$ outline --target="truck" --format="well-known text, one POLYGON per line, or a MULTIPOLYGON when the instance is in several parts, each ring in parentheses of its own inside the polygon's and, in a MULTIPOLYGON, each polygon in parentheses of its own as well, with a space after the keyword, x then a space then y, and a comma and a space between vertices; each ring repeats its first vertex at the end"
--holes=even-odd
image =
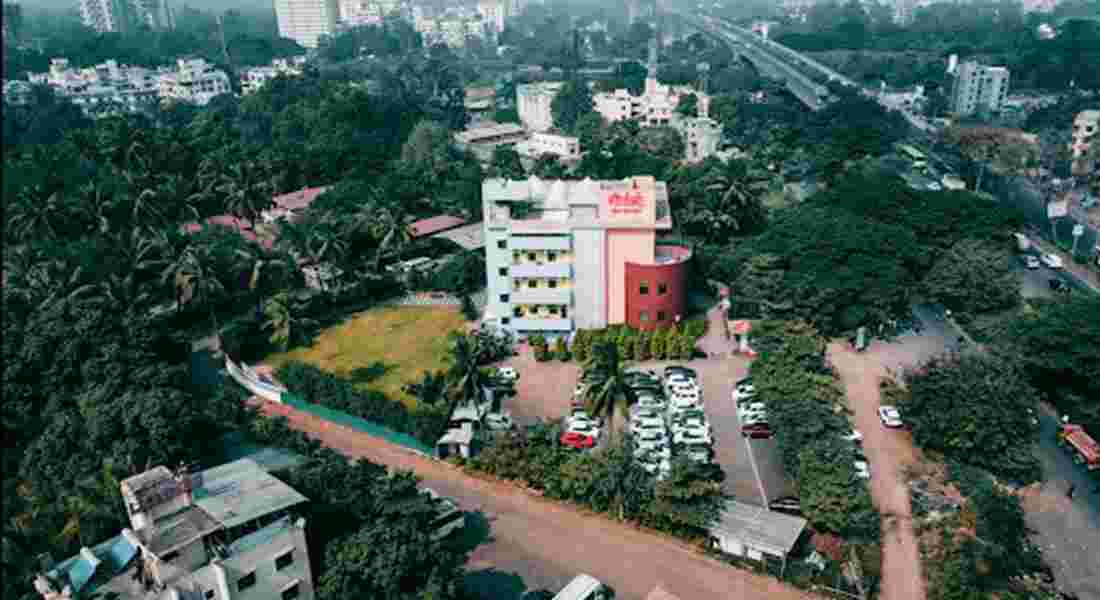
POLYGON ((1084 464, 1087 470, 1100 472, 1100 445, 1079 425, 1064 422, 1057 433, 1060 445, 1073 455, 1074 461, 1080 464, 1084 464))

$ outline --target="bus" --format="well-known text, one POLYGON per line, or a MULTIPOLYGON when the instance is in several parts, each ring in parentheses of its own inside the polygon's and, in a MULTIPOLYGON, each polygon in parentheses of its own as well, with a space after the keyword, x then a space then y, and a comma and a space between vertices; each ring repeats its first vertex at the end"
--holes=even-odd
POLYGON ((432 522, 432 539, 437 540, 446 538, 455 531, 464 527, 465 523, 465 513, 459 509, 454 500, 439 495, 436 491, 429 488, 424 488, 423 492, 430 496, 433 500, 437 501, 438 511, 436 519, 432 522))

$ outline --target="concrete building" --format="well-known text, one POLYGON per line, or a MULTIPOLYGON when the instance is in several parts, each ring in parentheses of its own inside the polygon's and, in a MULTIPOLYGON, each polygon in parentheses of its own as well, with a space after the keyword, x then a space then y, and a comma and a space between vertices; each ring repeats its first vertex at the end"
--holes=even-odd
POLYGON ((553 128, 554 122, 552 108, 552 103, 557 94, 564 86, 564 82, 542 82, 538 83, 522 84, 516 86, 517 104, 517 110, 521 123, 529 130, 535 132, 545 132, 553 128))
POLYGON ((2 3, 2 34, 4 43, 18 44, 23 41, 24 25, 24 20, 23 7, 18 1, 12 0, 4 0, 2 3))
POLYGON ((159 93, 162 100, 185 102, 201 106, 207 104, 216 96, 232 92, 228 75, 223 71, 215 68, 203 59, 177 59, 177 71, 160 74, 158 79, 159 93))
POLYGON ((174 18, 166 0, 128 0, 129 16, 134 25, 141 25, 154 30, 169 30, 174 28, 174 18))
POLYGON ((1073 160, 1072 167, 1073 174, 1088 174, 1095 166, 1085 157, 1094 141, 1100 128, 1100 110, 1089 110, 1080 112, 1075 118, 1073 126, 1072 139, 1070 146, 1073 160))
POLYGON ((579 139, 575 137, 546 133, 535 132, 527 139, 516 144, 517 153, 526 158, 536 159, 545 154, 550 154, 558 157, 564 162, 569 162, 579 160, 581 155, 579 139))
POLYGON ((564 335, 578 328, 601 328, 611 324, 625 323, 644 330, 675 324, 685 314, 687 263, 692 253, 689 248, 659 241, 658 234, 672 228, 667 186, 651 177, 640 176, 618 181, 575 181, 530 179, 515 181, 489 178, 482 185, 487 282, 486 317, 508 330, 521 335, 533 333, 564 335))
POLYGON ((700 162, 710 156, 718 155, 722 134, 722 125, 715 120, 705 117, 679 117, 673 119, 672 125, 682 136, 685 146, 685 160, 689 162, 700 162))
POLYGON ((512 146, 525 139, 527 135, 522 126, 514 123, 499 123, 486 121, 462 131, 453 135, 457 147, 472 152, 479 160, 486 161, 490 160, 494 149, 498 146, 512 146))
POLYGON ((122 29, 123 11, 123 5, 118 0, 79 0, 78 8, 84 25, 100 33, 109 32, 117 32, 122 29))
POLYGON ((338 7, 338 20, 342 25, 351 26, 378 24, 385 18, 400 12, 402 5, 398 0, 339 0, 338 7))
POLYGON ((481 18, 487 29, 495 35, 499 35, 503 31, 506 20, 512 16, 511 9, 511 2, 508 0, 480 0, 477 5, 477 10, 481 18))
POLYGON ((316 48, 321 37, 332 34, 336 28, 339 11, 337 0, 275 0, 274 4, 280 36, 291 39, 306 48, 316 48))
POLYGON ((973 61, 967 61, 958 65, 953 88, 951 107, 953 112, 959 116, 968 116, 976 113, 997 114, 1001 109, 1008 92, 1010 74, 1008 68, 985 66, 973 61))
POLYGON ((176 600, 195 597, 210 600, 310 600, 314 595, 304 520, 295 514, 295 508, 308 500, 248 457, 195 474, 174 473, 162 465, 124 480, 119 487, 131 524, 118 535, 46 569, 35 578, 35 587, 45 600, 69 600, 96 595, 127 600, 176 600))
POLYGON ((302 74, 302 68, 306 61, 305 55, 286 59, 274 59, 270 65, 264 66, 247 68, 241 73, 240 80, 243 95, 248 95, 258 90, 269 81, 281 75, 292 76, 298 76, 302 74))

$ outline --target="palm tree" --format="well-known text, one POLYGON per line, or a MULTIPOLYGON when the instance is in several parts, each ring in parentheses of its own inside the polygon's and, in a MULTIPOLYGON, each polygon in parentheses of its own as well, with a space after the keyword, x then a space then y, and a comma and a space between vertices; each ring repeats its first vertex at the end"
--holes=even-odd
POLYGON ((219 180, 217 191, 224 194, 227 211, 248 223, 250 228, 254 227, 261 213, 272 205, 274 187, 271 180, 253 160, 245 160, 235 163, 219 180))
POLYGON ((626 413, 628 407, 636 401, 635 395, 625 379, 616 344, 609 342, 602 342, 593 346, 590 357, 585 367, 584 379, 588 383, 586 398, 590 415, 605 417, 614 436, 615 418, 618 413, 626 413))
POLYGON ((291 337, 291 329, 293 318, 288 293, 284 291, 277 294, 268 299, 264 306, 264 313, 266 320, 263 325, 263 330, 271 332, 270 342, 278 346, 281 350, 285 350, 289 345, 291 337))
POLYGON ((480 400, 485 381, 479 363, 479 344, 476 337, 459 333, 453 333, 451 339, 450 360, 451 364, 448 374, 451 388, 449 414, 460 404, 475 404, 480 400))

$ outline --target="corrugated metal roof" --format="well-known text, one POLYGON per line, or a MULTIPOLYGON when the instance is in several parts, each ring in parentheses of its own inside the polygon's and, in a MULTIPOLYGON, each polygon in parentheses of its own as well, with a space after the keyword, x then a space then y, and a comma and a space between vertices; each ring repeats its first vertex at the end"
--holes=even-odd
POLYGON ((202 484, 192 491, 194 503, 228 528, 233 527, 261 516, 305 502, 307 498, 260 467, 255 461, 245 458, 209 469, 202 473, 202 484))
POLYGON ((709 530, 712 536, 736 540, 747 546, 775 556, 784 556, 790 552, 807 523, 805 519, 772 511, 765 508, 730 500, 720 517, 720 521, 709 530))
POLYGON ((483 248, 485 245, 483 224, 479 222, 437 233, 435 237, 439 237, 447 239, 467 250, 475 250, 483 248))

